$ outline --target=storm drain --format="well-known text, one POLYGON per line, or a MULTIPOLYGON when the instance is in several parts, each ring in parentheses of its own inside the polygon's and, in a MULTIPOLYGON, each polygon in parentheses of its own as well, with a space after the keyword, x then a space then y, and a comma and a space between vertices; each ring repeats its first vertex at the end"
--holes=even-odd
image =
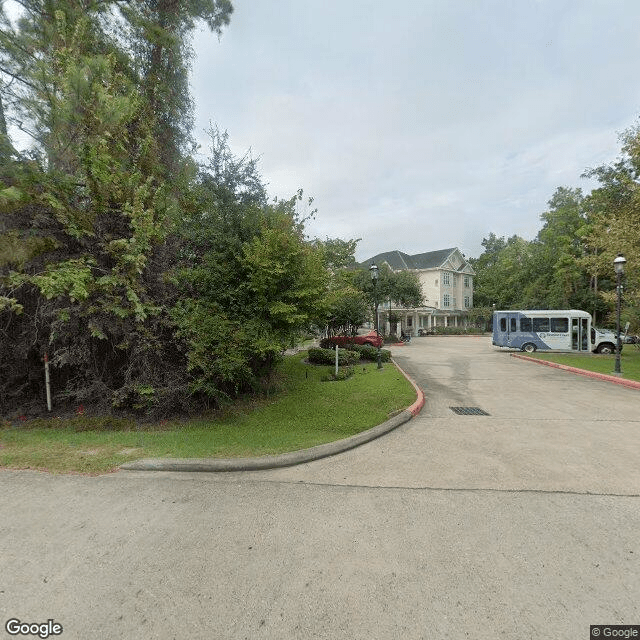
POLYGON ((453 412, 460 415, 481 415, 486 416, 491 415, 479 407, 449 407, 453 412))

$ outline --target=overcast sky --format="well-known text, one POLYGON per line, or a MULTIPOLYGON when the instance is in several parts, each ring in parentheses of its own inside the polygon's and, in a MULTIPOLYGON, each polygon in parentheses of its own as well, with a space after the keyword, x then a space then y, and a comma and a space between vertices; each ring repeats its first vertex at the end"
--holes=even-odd
POLYGON ((396 3, 368 0, 234 0, 235 12, 221 39, 201 31, 196 37, 192 84, 196 105, 197 136, 206 152, 205 130, 211 121, 229 132, 232 148, 238 155, 250 148, 257 157, 271 196, 289 197, 301 186, 319 211, 307 230, 311 237, 362 238, 356 256, 360 261, 380 252, 397 249, 411 254, 457 246, 470 258, 482 253, 481 242, 490 232, 534 238, 541 225, 539 217, 557 186, 580 186, 587 192, 593 185, 579 176, 585 169, 616 160, 620 147, 618 133, 637 123, 640 112, 640 84, 637 71, 640 58, 640 2, 633 0, 408 0, 396 3))

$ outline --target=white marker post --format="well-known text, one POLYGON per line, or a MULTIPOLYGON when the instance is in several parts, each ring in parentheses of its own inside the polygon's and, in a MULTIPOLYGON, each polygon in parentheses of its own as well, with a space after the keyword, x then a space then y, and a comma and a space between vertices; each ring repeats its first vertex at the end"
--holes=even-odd
POLYGON ((47 403, 47 408, 50 413, 52 410, 51 397, 50 384, 49 365, 48 354, 45 352, 44 356, 45 374, 46 395, 47 403))
POLYGON ((335 348, 335 374, 336 378, 338 377, 339 361, 339 357, 338 346, 336 343, 335 348))

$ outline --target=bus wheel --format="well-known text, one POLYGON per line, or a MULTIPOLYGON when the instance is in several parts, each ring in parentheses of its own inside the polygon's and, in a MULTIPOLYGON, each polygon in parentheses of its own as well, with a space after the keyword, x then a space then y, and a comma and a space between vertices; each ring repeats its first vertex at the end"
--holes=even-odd
POLYGON ((532 353, 536 351, 536 345, 532 343, 526 343, 522 346, 522 350, 528 353, 532 353))
POLYGON ((615 349, 615 346, 609 343, 602 343, 602 344, 598 346, 597 351, 598 353, 603 354, 610 354, 614 353, 615 349))

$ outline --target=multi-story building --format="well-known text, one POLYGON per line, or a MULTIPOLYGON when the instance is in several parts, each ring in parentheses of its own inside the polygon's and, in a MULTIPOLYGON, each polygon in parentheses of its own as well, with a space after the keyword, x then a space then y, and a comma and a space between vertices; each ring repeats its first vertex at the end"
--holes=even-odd
POLYGON ((402 331, 417 335, 420 330, 429 330, 437 326, 457 326, 464 323, 465 312, 473 307, 473 280, 475 273, 468 261, 458 248, 450 248, 411 256, 397 250, 379 254, 361 263, 362 268, 368 268, 373 262, 379 267, 385 263, 394 271, 408 270, 417 274, 422 287, 424 307, 406 308, 396 304, 392 301, 381 301, 380 312, 384 314, 387 324, 387 332, 398 332, 402 331), (388 317, 395 318, 400 327, 390 325, 388 317))

